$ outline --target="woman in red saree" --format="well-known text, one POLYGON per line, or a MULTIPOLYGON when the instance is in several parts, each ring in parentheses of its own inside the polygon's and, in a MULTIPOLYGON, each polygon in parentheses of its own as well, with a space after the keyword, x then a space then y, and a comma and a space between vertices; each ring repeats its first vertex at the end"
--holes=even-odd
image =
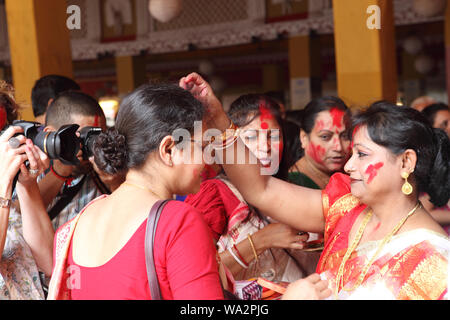
MULTIPOLYGON (((346 175, 337 173, 333 176, 324 191, 309 189, 287 183, 270 176, 259 175, 260 165, 255 163, 251 153, 245 150, 245 164, 238 164, 235 158, 243 146, 238 138, 223 146, 227 152, 216 152, 216 158, 222 163, 227 175, 248 202, 257 207, 266 215, 300 230, 325 233, 325 246, 317 270, 323 278, 330 281, 335 298, 350 299, 448 299, 448 262, 450 250, 450 242, 445 232, 418 202, 419 192, 427 192, 436 206, 448 202, 450 189, 449 166, 450 143, 444 132, 432 129, 420 113, 410 108, 400 108, 386 102, 372 104, 369 109, 355 117, 352 147, 353 154, 345 166, 346 175), (228 152, 231 148, 236 152, 228 152)), ((211 126, 223 131, 230 126, 230 122, 208 84, 196 73, 180 79, 180 86, 191 91, 209 109, 211 126)))

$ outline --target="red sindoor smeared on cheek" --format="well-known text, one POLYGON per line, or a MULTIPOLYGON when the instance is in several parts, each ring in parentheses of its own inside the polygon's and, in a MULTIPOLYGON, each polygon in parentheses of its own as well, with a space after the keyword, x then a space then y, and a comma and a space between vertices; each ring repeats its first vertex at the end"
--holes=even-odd
POLYGON ((337 128, 340 129, 343 127, 343 118, 345 113, 344 111, 337 108, 334 108, 330 109, 330 114, 333 120, 332 125, 337 128))
POLYGON ((326 150, 321 146, 320 145, 316 145, 312 143, 310 143, 307 148, 307 152, 310 157, 317 163, 322 164, 323 162, 323 160, 322 160, 326 150))
POLYGON ((369 165, 366 170, 365 173, 369 175, 367 182, 369 184, 377 174, 379 169, 384 165, 384 163, 380 162, 373 165, 369 165))

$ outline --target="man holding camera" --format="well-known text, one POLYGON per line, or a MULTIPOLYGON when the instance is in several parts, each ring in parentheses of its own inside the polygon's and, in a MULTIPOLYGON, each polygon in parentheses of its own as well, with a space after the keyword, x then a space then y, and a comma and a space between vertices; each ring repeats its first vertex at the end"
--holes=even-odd
MULTIPOLYGON (((121 183, 121 177, 113 177, 94 170, 88 158, 86 150, 83 146, 83 138, 76 158, 80 162, 76 165, 65 163, 54 158, 45 176, 39 182, 39 186, 43 200, 53 224, 55 230, 78 214, 86 204, 100 195, 109 193, 121 183)), ((79 132, 88 127, 100 127, 102 131, 106 129, 106 118, 101 108, 96 100, 85 93, 73 91, 68 91, 60 94, 52 103, 47 110, 45 132, 56 131, 65 125, 72 124, 79 125, 79 132)))

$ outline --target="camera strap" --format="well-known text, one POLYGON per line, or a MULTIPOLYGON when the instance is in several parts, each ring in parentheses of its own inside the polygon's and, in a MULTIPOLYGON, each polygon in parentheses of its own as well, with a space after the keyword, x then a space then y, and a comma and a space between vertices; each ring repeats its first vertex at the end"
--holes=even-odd
POLYGON ((76 195, 81 189, 83 184, 86 179, 87 175, 86 175, 75 185, 70 187, 64 186, 62 194, 60 198, 52 208, 48 212, 48 214, 51 220, 52 220, 57 217, 62 210, 71 202, 76 195))

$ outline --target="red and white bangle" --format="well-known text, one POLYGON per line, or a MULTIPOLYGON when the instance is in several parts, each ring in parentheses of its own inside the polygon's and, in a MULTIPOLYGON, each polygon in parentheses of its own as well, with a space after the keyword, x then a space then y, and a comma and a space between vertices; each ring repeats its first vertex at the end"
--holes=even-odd
POLYGON ((234 245, 232 248, 231 246, 228 250, 232 256, 236 261, 240 265, 245 269, 248 269, 249 266, 239 258, 233 249, 236 247, 234 245))

